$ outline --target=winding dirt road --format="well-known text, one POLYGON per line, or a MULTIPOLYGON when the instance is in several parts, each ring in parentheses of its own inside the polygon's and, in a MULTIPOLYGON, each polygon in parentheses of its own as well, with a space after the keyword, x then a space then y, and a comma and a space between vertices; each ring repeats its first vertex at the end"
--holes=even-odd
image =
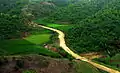
MULTIPOLYGON (((94 66, 100 69, 109 72, 109 73, 120 73, 119 71, 107 67, 96 63, 97 63, 93 62, 91 60, 89 60, 84 57, 79 56, 78 54, 75 53, 71 50, 66 45, 64 37, 65 37, 65 34, 62 31, 41 25, 38 25, 38 26, 46 29, 52 30, 52 31, 57 32, 60 35, 58 37, 60 41, 60 47, 62 47, 65 51, 68 52, 69 54, 72 55, 73 57, 76 58, 77 60, 81 60, 91 64, 94 66)), ((37 24, 36 24, 37 25, 37 24)))

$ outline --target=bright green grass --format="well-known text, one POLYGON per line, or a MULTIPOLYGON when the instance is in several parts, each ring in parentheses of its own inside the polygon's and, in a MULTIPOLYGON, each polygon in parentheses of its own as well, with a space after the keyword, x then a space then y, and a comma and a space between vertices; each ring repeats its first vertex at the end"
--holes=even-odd
POLYGON ((51 27, 55 27, 55 28, 63 26, 69 26, 67 25, 56 24, 49 24, 46 26, 51 27))
POLYGON ((46 49, 41 46, 43 42, 44 43, 45 43, 49 41, 50 39, 49 40, 50 35, 48 34, 42 34, 40 35, 32 35, 24 39, 20 39, 8 40, 0 41, 0 54, 3 55, 17 55, 22 54, 20 55, 25 54, 40 54, 54 57, 58 57, 59 55, 59 54, 46 49))
POLYGON ((61 24, 57 24, 49 23, 43 21, 39 19, 37 20, 36 20, 33 22, 40 24, 50 27, 58 29, 62 31, 66 31, 74 25, 63 24, 65 25, 61 24))
POLYGON ((21 73, 38 73, 36 71, 32 70, 26 70, 21 73))
POLYGON ((56 24, 47 24, 46 26, 50 27, 61 30, 62 31, 67 31, 68 29, 72 27, 72 25, 68 25, 56 24))
POLYGON ((50 36, 52 35, 48 34, 42 34, 38 35, 32 35, 24 39, 32 43, 37 44, 42 44, 47 42, 50 41, 50 36))

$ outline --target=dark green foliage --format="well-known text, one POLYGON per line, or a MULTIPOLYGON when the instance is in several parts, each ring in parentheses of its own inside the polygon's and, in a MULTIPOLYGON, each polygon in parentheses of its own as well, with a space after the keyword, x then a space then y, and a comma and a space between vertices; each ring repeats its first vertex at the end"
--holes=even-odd
POLYGON ((116 54, 115 56, 109 57, 111 56, 107 56, 104 58, 97 58, 92 61, 96 61, 95 62, 97 61, 99 64, 101 61, 102 64, 117 70, 120 71, 120 63, 119 65, 120 61, 119 58, 120 60, 120 54, 116 54))
POLYGON ((70 0, 35 0, 37 1, 31 0, 31 3, 27 4, 29 5, 25 7, 24 11, 28 13, 30 13, 34 16, 36 17, 34 18, 44 18, 50 16, 51 16, 52 13, 56 12, 56 10, 62 7, 68 6, 70 2, 71 5, 72 1, 70 0))
POLYGON ((18 0, 20 1, 14 0, 1 0, 0 3, 0 32, 1 30, 0 35, 0 40, 6 39, 19 38, 23 36, 21 34, 28 31, 28 26, 25 26, 29 23, 25 21, 27 20, 25 19, 29 19, 27 17, 25 18, 23 14, 21 16, 22 11, 21 11, 24 6, 28 3, 28 0, 18 0))
POLYGON ((14 15, 12 15, 1 13, 0 16, 0 32, 1 30, 0 35, 0 39, 10 39, 18 37, 22 36, 19 34, 27 30, 26 27, 23 22, 22 18, 18 16, 14 15))
POLYGON ((78 23, 85 18, 93 15, 99 11, 100 10, 104 8, 104 6, 111 0, 92 0, 90 1, 86 0, 82 1, 82 0, 74 3, 71 3, 67 6, 66 7, 58 8, 57 11, 56 11, 47 18, 45 18, 45 20, 49 20, 51 22, 56 22, 58 21, 61 22, 59 21, 64 22, 68 22, 73 24, 77 24, 78 23))
POLYGON ((0 12, 7 12, 16 6, 16 1, 18 0, 0 0, 0 12))
POLYGON ((108 9, 103 10, 105 11, 99 12, 95 15, 84 20, 80 22, 81 25, 76 26, 78 27, 72 27, 74 28, 70 29, 68 35, 72 35, 70 36, 68 36, 68 42, 70 42, 69 45, 73 48, 74 48, 79 52, 88 52, 88 50, 93 51, 98 51, 103 50, 107 52, 110 56, 115 55, 115 54, 120 52, 119 46, 118 48, 118 44, 120 40, 120 28, 119 30, 120 26, 120 11, 118 10, 108 9))
POLYGON ((68 5, 68 1, 70 0, 52 0, 53 3, 58 6, 64 6, 68 5))
POLYGON ((34 15, 36 19, 37 18, 39 17, 40 18, 47 16, 48 16, 54 11, 56 7, 53 3, 49 2, 36 2, 38 3, 29 4, 26 10, 24 10, 28 13, 30 13, 34 15))
POLYGON ((21 10, 22 9, 24 5, 28 4, 28 1, 30 0, 0 0, 0 12, 4 13, 8 13, 16 15, 14 14, 20 14, 21 10))

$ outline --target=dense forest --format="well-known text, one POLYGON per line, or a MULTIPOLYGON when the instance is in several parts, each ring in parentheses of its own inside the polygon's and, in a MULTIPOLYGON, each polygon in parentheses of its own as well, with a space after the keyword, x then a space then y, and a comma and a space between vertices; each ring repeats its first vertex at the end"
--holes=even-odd
POLYGON ((1 30, 0 35, 0 40, 9 39, 16 38, 20 38, 21 37, 21 33, 26 32, 28 27, 25 19, 26 19, 28 18, 24 18, 22 15, 22 10, 21 12, 22 7, 28 3, 27 0, 25 1, 19 0, 21 1, 13 0, 8 1, 10 0, 1 0, 0 3, 0 32, 1 30))
POLYGON ((27 26, 23 24, 25 23, 24 22, 21 17, 20 17, 16 15, 12 15, 1 13, 0 16, 0 32, 1 30, 0 34, 0 38, 1 40, 6 39, 19 38, 21 33, 26 31, 27 26))

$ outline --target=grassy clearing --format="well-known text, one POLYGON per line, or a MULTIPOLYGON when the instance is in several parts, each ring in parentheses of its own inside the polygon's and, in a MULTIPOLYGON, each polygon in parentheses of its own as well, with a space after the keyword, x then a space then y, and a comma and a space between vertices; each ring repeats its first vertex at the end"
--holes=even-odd
POLYGON ((65 32, 65 31, 69 31, 67 30, 72 27, 72 25, 68 25, 56 24, 47 24, 48 27, 52 27, 53 28, 58 29, 65 32))
POLYGON ((70 24, 72 25, 64 24, 65 25, 61 24, 57 24, 49 23, 43 21, 39 19, 34 21, 35 23, 36 21, 36 23, 44 25, 50 27, 58 29, 64 31, 66 31, 74 25, 70 24))
POLYGON ((54 27, 55 28, 65 26, 69 26, 67 25, 56 24, 49 24, 46 26, 50 27, 54 27))
POLYGON ((38 35, 32 35, 24 39, 32 43, 37 44, 42 44, 47 42, 50 41, 50 36, 52 35, 48 34, 42 34, 38 35))
POLYGON ((59 54, 46 49, 41 46, 42 44, 48 42, 50 39, 50 34, 41 34, 39 35, 32 35, 24 39, 18 39, 8 40, 0 41, 0 50, 1 50, 0 54, 3 55, 15 55, 22 54, 20 55, 25 54, 39 54, 55 57, 59 57, 60 55, 59 54))
POLYGON ((49 24, 49 23, 42 21, 44 20, 38 19, 33 21, 34 23, 35 21, 35 23, 44 25, 49 24))

